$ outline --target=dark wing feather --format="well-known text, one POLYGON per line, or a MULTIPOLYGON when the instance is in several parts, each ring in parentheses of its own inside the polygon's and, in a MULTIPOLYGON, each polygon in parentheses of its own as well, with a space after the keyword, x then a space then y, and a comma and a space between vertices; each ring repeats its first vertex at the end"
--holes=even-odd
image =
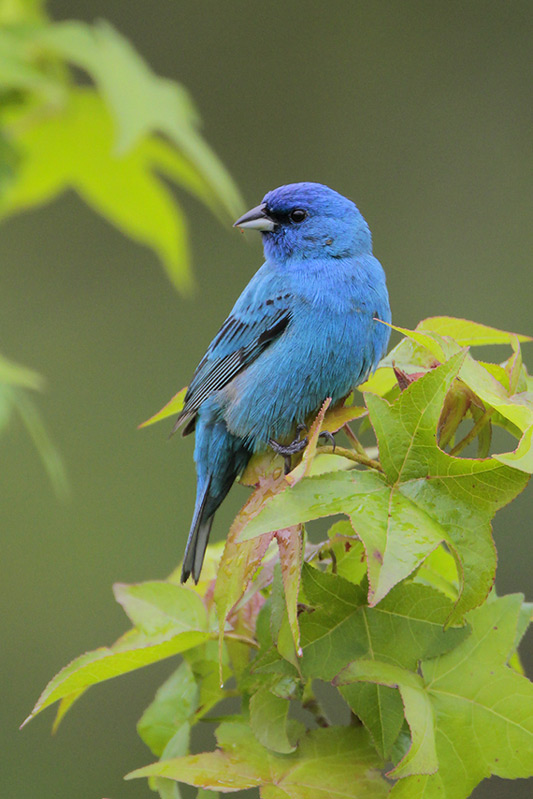
POLYGON ((231 315, 224 323, 195 372, 185 398, 185 404, 171 432, 175 432, 182 423, 188 422, 182 435, 186 435, 194 430, 194 418, 201 404, 210 396, 224 387, 263 352, 269 345, 283 333, 290 321, 290 311, 286 308, 270 308, 260 317, 248 322, 231 315))

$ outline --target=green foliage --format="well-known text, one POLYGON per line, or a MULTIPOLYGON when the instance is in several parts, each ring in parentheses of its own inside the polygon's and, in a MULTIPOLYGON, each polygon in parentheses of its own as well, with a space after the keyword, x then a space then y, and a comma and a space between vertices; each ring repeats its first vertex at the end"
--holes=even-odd
POLYGON ((0 355, 0 434, 6 427, 14 414, 18 416, 31 438, 34 444, 57 494, 64 498, 68 492, 68 485, 63 463, 59 454, 48 434, 30 392, 43 390, 44 380, 40 375, 27 368, 15 363, 0 355))
POLYGON ((3 10, 0 19, 0 218, 49 202, 69 188, 74 190, 93 208, 131 238, 155 250, 172 282, 181 290, 188 290, 192 285, 185 218, 166 180, 195 196, 224 222, 241 212, 241 200, 231 178, 199 133, 200 118, 184 87, 173 81, 157 76, 123 36, 105 21, 90 25, 75 21, 50 23, 37 4, 11 2, 3 10), (75 81, 72 66, 82 71, 94 84, 81 88, 75 81))
MULTIPOLYGON (((127 778, 145 777, 163 799, 179 797, 179 782, 198 787, 200 798, 255 787, 264 799, 331 797, 465 799, 482 779, 493 774, 508 778, 533 776, 533 685, 523 674, 517 649, 532 618, 532 607, 519 595, 498 597, 493 589, 497 557, 491 533, 491 517, 525 488, 531 472, 532 382, 521 360, 520 342, 528 339, 469 322, 445 317, 426 320, 403 338, 362 390, 365 405, 329 409, 327 401, 310 427, 310 445, 286 477, 280 459, 270 454, 256 456, 241 480, 255 488, 234 522, 223 545, 210 546, 201 582, 194 589, 178 585, 178 571, 165 580, 115 588, 116 596, 134 626, 113 645, 80 656, 48 684, 31 716, 59 700, 56 724, 89 686, 181 652, 182 662, 159 689, 138 723, 139 734, 158 761, 132 772, 127 778), (190 729, 228 696, 240 697, 240 714, 216 720, 216 751, 190 754, 190 729), (319 683, 329 683, 349 708, 351 721, 347 726, 331 724, 329 702, 319 702, 319 683), (474 360, 468 345, 508 344, 512 355, 501 365, 474 360), (316 519, 341 515, 322 542, 310 543, 304 526, 316 519), (514 451, 490 452, 494 426, 516 438, 514 451), (319 430, 346 431, 347 447, 319 447, 319 430), (365 448, 347 422, 374 430, 377 446, 365 448)), ((150 423, 179 410, 182 391, 150 423)))

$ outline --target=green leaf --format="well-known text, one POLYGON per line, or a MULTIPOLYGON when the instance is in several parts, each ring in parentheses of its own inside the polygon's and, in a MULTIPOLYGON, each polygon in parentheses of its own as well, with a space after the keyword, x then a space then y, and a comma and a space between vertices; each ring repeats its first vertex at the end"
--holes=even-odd
POLYGON ((529 474, 533 474, 533 423, 524 433, 516 449, 512 452, 497 454, 493 456, 499 462, 529 474))
POLYGON ((332 525, 328 532, 328 539, 318 553, 319 561, 325 562, 329 553, 332 565, 332 570, 337 574, 355 584, 360 584, 366 575, 367 570, 364 547, 361 541, 357 538, 349 521, 341 520, 332 525))
POLYGON ((185 396, 187 391, 187 387, 184 387, 171 398, 160 411, 155 414, 144 422, 139 425, 138 429, 143 428, 162 420, 170 416, 179 414, 183 408, 185 396))
POLYGON ((478 323, 463 319, 445 316, 428 318, 422 321, 417 325, 416 330, 425 332, 436 333, 442 336, 447 336, 453 339, 461 346, 503 344, 510 344, 515 337, 521 342, 532 341, 531 337, 504 331, 478 323))
POLYGON ((14 410, 20 418, 32 440, 50 480, 58 496, 64 499, 69 496, 69 484, 61 455, 50 437, 35 403, 25 390, 18 387, 5 385, 0 387, 0 406, 2 399, 7 402, 8 408, 14 410))
POLYGON ((439 590, 454 602, 457 600, 459 588, 459 580, 456 562, 450 552, 442 546, 440 546, 430 554, 418 570, 413 579, 418 582, 431 586, 439 590))
POLYGON ((353 470, 348 472, 338 472, 307 478, 289 490, 283 490, 266 502, 259 513, 244 526, 239 536, 242 540, 250 540, 271 530, 330 515, 345 513, 350 517, 353 526, 365 545, 370 586, 369 592, 372 602, 377 603, 393 585, 410 574, 446 536, 445 531, 425 512, 389 486, 383 476, 374 472, 361 472, 353 470), (385 572, 381 578, 387 542, 392 540, 393 545, 385 563, 385 572), (390 513, 391 503, 394 503, 394 514, 390 513), (397 558, 397 551, 401 549, 401 559, 397 558))
POLYGON ((52 733, 57 732, 60 724, 66 714, 77 700, 84 694, 87 689, 84 687, 77 691, 63 697, 59 702, 53 724, 52 725, 52 733))
POLYGON ((197 709, 199 693, 193 671, 188 662, 184 661, 178 668, 163 684, 158 690, 154 699, 144 712, 137 725, 138 734, 155 756, 161 757, 167 745, 179 730, 185 725, 189 729, 189 721, 197 709))
MULTIPOLYGON (((270 630, 272 639, 280 656, 290 663, 299 672, 299 658, 302 652, 300 647, 296 648, 293 631, 290 624, 288 612, 288 601, 285 592, 281 566, 276 563, 274 568, 270 598, 271 611, 270 622, 270 630)), ((299 628, 298 630, 298 641, 299 639, 299 628)))
POLYGON ((298 609, 297 611, 302 559, 302 527, 300 525, 277 531, 275 535, 278 544, 282 576, 288 623, 290 628, 295 650, 300 655, 300 634, 298 622, 298 609))
POLYGON ((45 68, 32 53, 27 41, 32 28, 28 27, 9 26, 1 24, 0 33, 0 83, 5 90, 35 92, 51 103, 58 102, 63 96, 65 89, 58 77, 52 70, 45 68))
MULTIPOLYGON (((189 722, 184 722, 175 732, 166 745, 163 751, 160 759, 164 761, 170 759, 188 754, 191 728, 189 722)), ((170 780, 160 777, 154 777, 149 782, 151 788, 158 791, 160 799, 181 799, 181 791, 176 783, 170 780)))
POLYGON ((263 504, 264 497, 269 496, 282 485, 287 485, 282 477, 274 478, 270 476, 262 481, 258 490, 252 494, 234 521, 227 536, 217 576, 214 595, 219 623, 219 640, 221 649, 226 621, 231 610, 244 593, 253 576, 259 567, 274 537, 274 531, 245 543, 238 543, 238 538, 241 530, 246 521, 260 511, 263 504))
MULTIPOLYGON (((50 26, 39 35, 38 42, 88 72, 99 87, 114 117, 117 127, 117 152, 122 155, 135 148, 144 138, 156 132, 167 136, 187 159, 204 185, 204 190, 208 188, 218 203, 233 217, 241 212, 242 202, 236 187, 224 167, 199 134, 199 117, 188 94, 179 83, 155 75, 129 42, 107 22, 101 21, 92 26, 76 21, 69 21, 50 26)), ((189 189, 190 184, 181 173, 178 181, 189 189)))
POLYGON ((451 652, 422 664, 422 677, 433 707, 436 735, 436 747, 439 769, 435 775, 409 777, 397 783, 391 793, 391 799, 434 799, 438 797, 466 799, 480 781, 492 774, 509 779, 530 777, 533 773, 533 685, 506 665, 514 644, 522 600, 520 595, 511 595, 487 603, 467 615, 472 628, 472 635, 451 652))
MULTIPOLYGON (((304 593, 308 602, 315 606, 314 612, 300 615, 300 623, 303 654, 301 668, 304 675, 330 680, 348 663, 356 658, 375 659, 389 662, 414 671, 420 659, 435 656, 456 646, 470 633, 467 627, 443 629, 452 607, 451 601, 434 589, 415 583, 403 583, 394 588, 381 603, 372 609, 365 604, 363 590, 341 578, 304 565, 302 573, 304 593)), ((343 688, 341 692, 353 711, 360 717, 371 733, 377 749, 383 757, 387 757, 400 731, 403 720, 402 704, 397 693, 388 687, 359 684, 343 688)))
MULTIPOLYGON (((444 365, 431 371, 406 389, 392 405, 372 394, 367 397, 370 415, 378 440, 381 462, 388 480, 422 512, 433 518, 442 530, 442 537, 454 552, 461 571, 461 593, 452 618, 457 619, 484 599, 493 583, 496 563, 490 521, 496 510, 509 502, 525 487, 528 478, 516 470, 503 466, 501 470, 492 459, 467 459, 453 457, 440 450, 436 441, 437 425, 446 390, 462 365, 464 354, 459 353, 444 365)), ((401 542, 398 538, 397 557, 403 557, 401 542)))
POLYGON ((322 430, 334 433, 342 429, 342 427, 350 422, 361 418, 367 415, 367 411, 365 407, 361 407, 352 405, 346 406, 342 405, 338 405, 327 410, 322 426, 322 430))
POLYGON ((117 599, 135 624, 139 624, 139 629, 130 630, 110 647, 103 647, 81 655, 60 671, 46 686, 25 724, 35 715, 58 700, 65 700, 59 711, 55 727, 73 702, 90 686, 185 651, 202 643, 208 639, 206 612, 201 598, 190 589, 169 583, 154 582, 130 586, 120 585, 116 586, 117 599))
POLYGON ((253 732, 259 742, 268 749, 280 753, 289 753, 295 751, 296 747, 289 739, 287 731, 287 719, 289 708, 289 701, 273 694, 266 688, 261 688, 250 698, 250 725, 253 732))
POLYGON ((399 688, 405 714, 411 733, 411 745, 408 752, 401 761, 387 776, 397 779, 420 774, 434 774, 438 767, 435 743, 435 734, 432 704, 419 675, 388 663, 383 663, 375 660, 369 661, 363 659, 354 662, 344 669, 333 682, 337 685, 347 685, 359 681, 374 683, 391 688, 399 688))
POLYGON ((523 432, 533 424, 533 396, 525 392, 509 395, 509 391, 481 364, 473 359, 471 355, 467 355, 459 373, 460 378, 470 387, 486 406, 493 408, 514 425, 523 432))
POLYGON ((115 584, 114 589, 115 597, 139 631, 148 636, 171 633, 176 634, 192 630, 207 631, 207 613, 201 597, 193 590, 184 586, 162 581, 152 581, 133 585, 115 584))
POLYGON ((148 638, 140 634, 128 636, 126 642, 122 639, 111 647, 102 647, 79 656, 57 674, 48 684, 39 698, 29 717, 25 720, 24 724, 54 702, 82 691, 90 686, 161 660, 184 651, 199 644, 207 639, 208 634, 202 631, 191 630, 177 635, 164 635, 148 638))
POLYGON ((63 112, 43 119, 20 134, 18 144, 23 156, 17 179, 6 192, 0 211, 5 216, 50 201, 69 187, 75 189, 85 201, 129 236, 156 251, 167 271, 169 278, 182 290, 191 286, 186 228, 183 215, 167 187, 153 173, 148 151, 142 141, 122 155, 114 154, 114 131, 111 117, 101 98, 89 89, 72 90, 63 112))
POLYGON ((214 640, 209 640, 201 645, 186 651, 183 656, 191 666, 199 690, 198 707, 195 716, 195 721, 201 718, 207 713, 220 701, 230 695, 223 689, 223 684, 231 675, 226 648, 223 650, 221 660, 219 660, 218 642, 214 640))
POLYGON ((227 792, 259 787, 263 799, 329 799, 334 796, 357 799, 381 799, 387 795, 388 787, 378 771, 381 765, 368 741, 365 730, 350 728, 332 728, 315 730, 302 737, 297 752, 281 755, 270 751, 259 744, 245 721, 237 719, 221 724, 217 731, 217 737, 220 748, 215 751, 154 764, 132 772, 126 779, 159 775, 200 787, 227 792))

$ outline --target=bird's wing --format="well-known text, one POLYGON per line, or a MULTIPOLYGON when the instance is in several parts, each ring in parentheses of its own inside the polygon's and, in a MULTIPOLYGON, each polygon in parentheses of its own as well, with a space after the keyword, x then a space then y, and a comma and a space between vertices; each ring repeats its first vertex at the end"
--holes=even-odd
POLYGON ((245 308, 243 313, 234 310, 224 323, 195 371, 187 392, 183 409, 174 426, 172 433, 185 422, 189 422, 183 432, 185 436, 194 429, 194 418, 200 406, 207 398, 227 385, 233 378, 253 361, 276 339, 283 333, 290 321, 291 316, 290 311, 280 300, 288 300, 288 295, 261 303, 256 309, 245 308))

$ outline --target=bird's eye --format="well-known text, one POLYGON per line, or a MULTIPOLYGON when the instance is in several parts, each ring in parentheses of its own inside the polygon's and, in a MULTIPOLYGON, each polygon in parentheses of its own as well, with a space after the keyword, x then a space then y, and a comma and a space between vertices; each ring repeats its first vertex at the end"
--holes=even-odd
POLYGON ((307 216, 307 210, 297 208, 290 212, 289 216, 292 222, 297 223, 301 223, 307 216))

